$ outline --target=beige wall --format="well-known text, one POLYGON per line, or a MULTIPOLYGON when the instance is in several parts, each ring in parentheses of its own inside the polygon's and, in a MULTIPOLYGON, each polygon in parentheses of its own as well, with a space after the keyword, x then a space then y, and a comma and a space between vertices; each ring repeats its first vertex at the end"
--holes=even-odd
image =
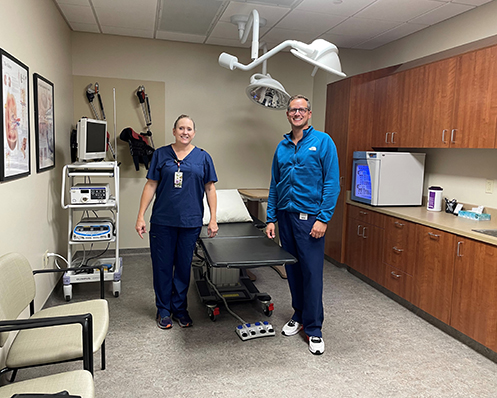
MULTIPOLYGON (((10 252, 20 252, 28 258, 33 268, 41 268, 42 255, 47 250, 64 254, 67 233, 66 216, 60 205, 60 192, 61 168, 69 159, 69 134, 73 117, 71 48, 71 33, 55 6, 52 0, 28 0, 18 1, 0 0, 0 9, 3 17, 0 26, 0 47, 21 61, 29 67, 30 83, 29 91, 31 175, 20 179, 0 183, 0 196, 2 203, 0 214, 2 225, 0 244, 0 255, 10 252), (35 156, 35 138, 32 75, 37 72, 54 83, 55 98, 54 103, 55 124, 56 168, 37 175, 35 156)), ((44 303, 54 284, 54 278, 36 276, 38 290, 36 303, 39 307, 44 303)), ((5 353, 4 349, 0 354, 0 364, 5 353)))
MULTIPOLYGON (((220 53, 224 51, 238 56, 241 62, 248 63, 249 50, 203 45, 113 36, 97 36, 93 34, 73 33, 73 72, 76 80, 81 76, 87 76, 109 78, 153 81, 165 83, 165 107, 164 120, 158 120, 157 109, 160 103, 151 101, 154 125, 152 129, 157 145, 172 143, 172 125, 178 114, 187 113, 195 119, 197 131, 194 143, 209 152, 213 158, 219 178, 217 188, 256 188, 269 186, 271 161, 275 147, 289 127, 284 112, 267 110, 250 102, 245 93, 251 73, 260 73, 260 67, 252 72, 230 71, 219 66, 217 60, 220 53)), ((128 172, 121 178, 121 248, 148 247, 148 239, 142 241, 133 230, 142 188, 145 182, 144 173, 128 172)), ((268 72, 283 84, 289 93, 303 93, 312 98, 313 83, 311 78, 312 66, 304 63, 288 53, 281 53, 268 60, 268 72)), ((128 125, 121 119, 126 110, 117 107, 117 132, 128 125)), ((123 141, 118 146, 127 147, 123 141)))

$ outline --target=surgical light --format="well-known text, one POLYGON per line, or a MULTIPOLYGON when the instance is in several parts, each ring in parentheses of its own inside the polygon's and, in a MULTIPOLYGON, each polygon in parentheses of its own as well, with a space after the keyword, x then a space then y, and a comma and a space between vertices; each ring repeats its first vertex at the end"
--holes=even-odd
POLYGON ((259 17, 258 11, 254 9, 249 16, 236 15, 231 18, 231 22, 238 26, 239 36, 242 44, 246 42, 251 29, 253 33, 252 38, 251 54, 252 62, 247 65, 241 64, 236 57, 227 53, 220 54, 218 61, 221 66, 230 70, 239 69, 246 71, 250 70, 263 63, 263 73, 253 75, 246 90, 248 97, 256 103, 270 109, 285 109, 290 97, 281 84, 272 78, 266 71, 267 60, 275 54, 289 47, 292 54, 304 61, 313 65, 314 69, 311 75, 313 78, 319 68, 342 77, 346 76, 341 70, 337 46, 322 39, 314 40, 310 45, 294 40, 286 40, 269 51, 264 47, 264 54, 259 57, 259 27, 265 25, 266 21, 259 17))

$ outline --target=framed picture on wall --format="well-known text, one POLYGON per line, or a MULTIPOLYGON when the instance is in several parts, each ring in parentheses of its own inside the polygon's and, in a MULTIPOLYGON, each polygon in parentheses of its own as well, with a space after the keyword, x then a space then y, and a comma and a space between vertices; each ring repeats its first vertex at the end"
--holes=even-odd
POLYGON ((55 167, 55 145, 54 116, 54 85, 48 80, 35 72, 33 77, 35 116, 35 130, 36 152, 36 165, 38 173, 51 169, 55 167))
POLYGON ((4 181, 18 178, 26 176, 30 174, 30 158, 29 105, 29 68, 24 64, 0 48, 1 68, 1 75, 2 81, 1 85, 2 111, 0 114, 2 123, 2 132, 0 138, 2 153, 0 157, 0 181, 4 181))

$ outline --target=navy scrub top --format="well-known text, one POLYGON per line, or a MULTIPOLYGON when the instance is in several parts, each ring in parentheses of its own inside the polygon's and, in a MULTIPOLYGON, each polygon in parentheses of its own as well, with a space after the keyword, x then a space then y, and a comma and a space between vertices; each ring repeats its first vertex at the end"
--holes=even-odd
POLYGON ((154 152, 146 178, 158 182, 150 223, 174 227, 192 228, 201 227, 204 212, 203 199, 206 183, 211 182, 217 182, 217 177, 212 159, 208 153, 202 149, 195 147, 180 163, 180 170, 183 174, 182 188, 174 188, 174 176, 178 169, 176 155, 171 145, 159 148, 154 152))

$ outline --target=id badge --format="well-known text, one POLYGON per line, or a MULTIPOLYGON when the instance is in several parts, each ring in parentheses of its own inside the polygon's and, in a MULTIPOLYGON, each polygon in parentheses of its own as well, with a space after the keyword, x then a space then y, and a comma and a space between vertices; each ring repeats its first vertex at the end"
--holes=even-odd
POLYGON ((302 213, 300 213, 299 218, 301 220, 307 220, 308 218, 308 214, 302 213))
POLYGON ((183 172, 177 171, 179 172, 175 172, 174 179, 174 187, 177 188, 182 188, 183 176, 183 172))

